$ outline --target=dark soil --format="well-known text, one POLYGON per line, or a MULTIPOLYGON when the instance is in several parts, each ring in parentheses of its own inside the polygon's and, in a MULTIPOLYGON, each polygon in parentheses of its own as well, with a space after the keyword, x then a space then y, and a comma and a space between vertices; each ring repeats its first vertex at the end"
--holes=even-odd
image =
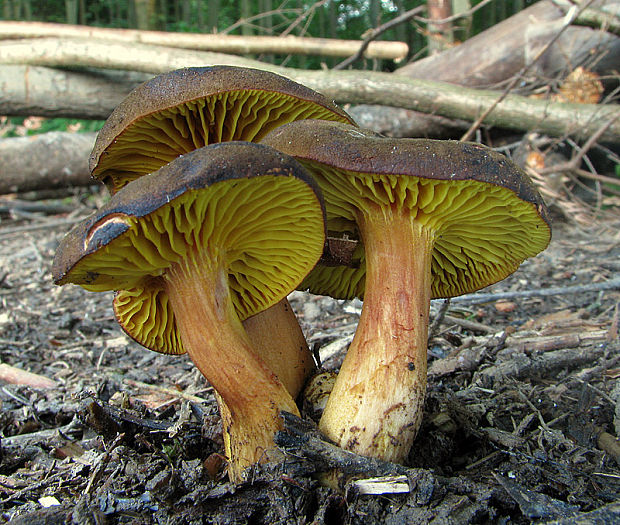
MULTIPOLYGON (((54 381, 47 388, 33 387, 33 376, 0 380, 1 413, 0 520, 16 523, 210 523, 225 524, 386 523, 620 523, 620 359, 618 329, 620 291, 595 288, 617 277, 620 266, 620 221, 609 220, 586 229, 557 221, 550 249, 522 266, 514 275, 484 292, 541 291, 550 287, 566 288, 557 295, 498 300, 453 302, 429 345, 429 385, 423 426, 405 468, 344 458, 320 440, 312 429, 300 434, 294 421, 279 443, 288 451, 286 463, 258 468, 245 485, 233 486, 225 478, 221 431, 212 391, 185 356, 171 357, 149 352, 124 336, 114 321, 110 294, 93 294, 74 286, 54 287, 49 271, 58 241, 68 229, 67 216, 26 212, 2 217, 0 231, 0 362, 54 381), (317 481, 317 472, 337 465, 358 479, 392 475, 392 482, 372 494, 362 493, 372 484, 349 481, 342 491, 325 488, 317 481), (573 293, 571 286, 594 285, 594 291, 573 293)), ((296 293, 291 298, 311 345, 320 345, 324 368, 338 367, 357 321, 361 304, 296 293)), ((82 215, 101 202, 97 193, 76 195, 63 203, 82 215)), ((440 309, 439 302, 431 307, 434 317, 440 309)))

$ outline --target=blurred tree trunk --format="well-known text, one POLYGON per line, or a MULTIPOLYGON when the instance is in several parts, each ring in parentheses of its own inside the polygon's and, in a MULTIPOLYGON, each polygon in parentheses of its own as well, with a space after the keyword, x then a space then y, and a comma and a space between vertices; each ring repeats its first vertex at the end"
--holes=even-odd
POLYGON ((78 24, 78 9, 79 5, 77 0, 65 0, 65 15, 66 23, 71 24, 78 24))
MULTIPOLYGON (((335 1, 331 1, 327 4, 328 6, 327 27, 328 31, 327 34, 320 35, 327 38, 338 38, 338 18, 339 14, 338 9, 339 4, 335 1)), ((325 60, 329 67, 333 67, 336 62, 333 58, 329 58, 325 60)))
POLYGON ((248 20, 252 15, 252 4, 251 0, 240 0, 241 13, 241 18, 244 22, 241 27, 241 31, 242 35, 247 36, 255 34, 253 28, 248 20))
POLYGON ((207 11, 206 15, 207 32, 217 32, 218 28, 218 16, 220 8, 220 0, 207 0, 207 11))
POLYGON ((79 23, 82 25, 86 25, 87 22, 86 17, 86 0, 79 0, 79 23))
POLYGON ((376 27, 381 24, 381 14, 382 10, 381 7, 381 0, 370 0, 369 8, 370 24, 371 27, 376 27))
POLYGON ((135 18, 137 28, 143 30, 152 30, 157 28, 157 9, 156 0, 134 0, 135 18))
POLYGON ((190 0, 183 0, 181 8, 182 16, 182 21, 186 24, 187 28, 192 26, 192 8, 190 0))
MULTIPOLYGON (((449 46, 453 39, 452 28, 452 24, 449 22, 445 23, 428 23, 428 54, 431 55, 440 52, 449 46)), ((439 21, 447 18, 452 15, 452 0, 427 0, 427 15, 430 20, 439 21)))
MULTIPOLYGON (((408 28, 411 26, 410 23, 402 23, 394 28, 395 36, 395 40, 406 42, 410 45, 408 28)), ((394 3, 397 8, 397 14, 401 14, 406 11, 404 3, 404 0, 394 0, 394 3)))
POLYGON ((158 0, 157 8, 158 22, 158 28, 162 30, 166 28, 168 17, 168 4, 167 0, 158 0))
MULTIPOLYGON (((264 16, 259 20, 260 25, 262 29, 262 34, 270 36, 273 34, 273 18, 271 14, 264 16)), ((264 14, 272 11, 273 7, 272 0, 259 0, 258 4, 259 8, 259 12, 264 14)), ((261 59, 266 62, 270 63, 274 63, 274 55, 269 54, 261 56, 261 59)))

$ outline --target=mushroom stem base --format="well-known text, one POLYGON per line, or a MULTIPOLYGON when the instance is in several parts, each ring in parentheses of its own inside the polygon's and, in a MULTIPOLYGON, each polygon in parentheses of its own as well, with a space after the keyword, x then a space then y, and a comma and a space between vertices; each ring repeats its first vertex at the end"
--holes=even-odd
POLYGON ((371 209, 359 214, 357 221, 364 243, 366 262, 366 278, 364 304, 357 330, 346 356, 318 427, 328 437, 344 448, 366 456, 403 463, 411 447, 420 424, 426 389, 427 359, 427 336, 431 281, 430 264, 434 232, 418 224, 410 217, 397 211, 371 209))

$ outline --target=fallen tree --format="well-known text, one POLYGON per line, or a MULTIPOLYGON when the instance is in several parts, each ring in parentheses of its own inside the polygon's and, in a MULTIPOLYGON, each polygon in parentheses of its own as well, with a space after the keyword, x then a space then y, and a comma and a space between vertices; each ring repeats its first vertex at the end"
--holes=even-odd
POLYGON ((26 137, 8 138, 0 140, 0 164, 2 171, 0 178, 0 194, 61 187, 80 186, 92 184, 92 180, 88 169, 88 157, 95 140, 95 134, 89 133, 48 132, 43 134, 26 137))
MULTIPOLYGON (((471 87, 487 88, 504 86, 515 77, 520 79, 518 90, 531 91, 542 84, 548 85, 549 79, 563 78, 576 67, 582 66, 600 76, 608 85, 611 92, 618 84, 618 71, 620 67, 620 39, 617 35, 606 32, 607 25, 588 27, 573 25, 565 27, 567 10, 573 4, 563 0, 541 0, 536 3, 460 44, 444 51, 416 61, 397 69, 394 73, 414 78, 438 80, 471 87)), ((381 128, 382 132, 395 136, 419 136, 407 124, 420 118, 416 112, 384 107, 359 108, 369 115, 377 115, 376 119, 366 118, 367 124, 374 129, 381 128)), ((597 0, 590 6, 612 10, 613 4, 620 11, 620 3, 597 0)), ((581 18, 577 17, 573 22, 578 25, 581 18)))
MULTIPOLYGON (((394 74, 364 72, 364 78, 356 71, 332 72, 299 70, 283 68, 236 56, 136 43, 129 48, 126 44, 110 41, 44 38, 0 42, 0 63, 15 64, 0 66, 0 114, 31 115, 105 119, 116 105, 139 83, 160 72, 190 65, 229 64, 267 69, 297 80, 344 104, 362 126, 396 136, 458 136, 479 116, 492 109, 483 124, 522 131, 536 131, 560 137, 571 136, 583 142, 607 126, 599 140, 620 143, 620 124, 618 105, 558 104, 511 95, 496 106, 500 93, 496 91, 464 88, 434 81, 438 79, 478 86, 500 84, 528 67, 535 55, 563 31, 523 80, 532 83, 538 76, 549 77, 583 63, 602 73, 620 69, 620 39, 614 35, 584 27, 565 27, 564 10, 556 5, 562 1, 542 0, 529 8, 456 47, 401 68, 394 74)), ((22 181, 32 184, 40 170, 31 171, 33 175, 20 178, 21 165, 2 162, 4 179, 0 184, 0 193, 22 187, 22 181)), ((18 36, 53 34, 61 28, 73 31, 73 26, 23 25, 30 30, 18 36)), ((73 139, 55 138, 63 143, 65 159, 79 158, 86 150, 71 146, 73 139)), ((18 37, 14 23, 0 21, 0 37, 18 37)), ((81 176, 69 176, 71 184, 90 183, 85 168, 81 176)), ((17 148, 11 158, 29 158, 32 165, 37 157, 17 148)), ((142 32, 130 32, 121 38, 141 38, 142 32)), ((4 141, 8 152, 19 141, 4 141)), ((58 183, 42 180, 38 187, 58 183)), ((83 28, 77 27, 75 35, 83 35, 83 28)))
MULTIPOLYGON (((603 76, 620 68, 620 38, 602 29, 573 25, 565 27, 567 10, 561 7, 571 4, 557 0, 541 0, 536 3, 460 44, 442 52, 416 61, 399 68, 395 73, 415 78, 440 80, 457 84, 485 88, 500 85, 531 65, 533 60, 540 52, 544 54, 521 80, 525 82, 540 79, 550 79, 565 75, 578 66, 583 66, 603 76)), ((598 0, 591 5, 610 9, 613 4, 620 10, 620 2, 598 0)))
MULTIPOLYGON (((316 55, 330 57, 345 57, 355 54, 364 41, 290 36, 247 36, 223 34, 203 34, 176 32, 150 31, 127 29, 93 27, 65 24, 34 22, 0 21, 0 39, 15 39, 48 37, 65 38, 75 38, 93 41, 93 39, 128 44, 148 44, 233 54, 252 54, 271 53, 275 54, 316 55)), ((364 52, 365 58, 393 59, 398 61, 406 58, 409 50, 407 43, 392 41, 375 41, 370 43, 364 52)))
MULTIPOLYGON (((312 88, 341 104, 381 104, 470 121, 474 121, 482 114, 493 108, 483 121, 487 125, 522 131, 537 131, 554 136, 571 136, 579 140, 587 139, 609 120, 613 120, 601 139, 617 142, 620 135, 620 121, 617 117, 620 111, 616 105, 566 104, 533 99, 517 95, 510 95, 497 104, 498 92, 467 88, 446 83, 417 79, 386 73, 365 71, 360 83, 360 71, 311 71, 265 65, 264 69, 275 71, 312 88)), ((74 66, 132 70, 156 74, 181 67, 210 64, 207 58, 199 59, 202 53, 151 46, 135 46, 130 50, 113 49, 97 42, 86 43, 81 41, 40 39, 22 43, 17 47, 0 46, 0 63, 24 63, 36 65, 55 66, 70 64, 74 66)), ((32 101, 37 98, 35 88, 27 77, 11 80, 13 72, 3 74, 4 80, 13 86, 10 90, 21 101, 32 101)), ((74 112, 84 98, 78 86, 85 77, 64 70, 68 83, 73 84, 73 93, 63 95, 70 103, 66 110, 74 112)), ((56 86, 47 84, 43 89, 44 95, 35 104, 41 109, 49 102, 50 92, 56 86)), ((0 114, 15 114, 16 108, 11 108, 10 101, 2 92, 0 114)), ((234 64, 241 66, 243 59, 232 56, 234 64)), ((92 105, 92 97, 88 96, 85 105, 92 105)), ((88 89, 93 90, 92 79, 88 79, 88 89)), ((58 102, 54 101, 54 111, 59 112, 58 102)), ((108 108, 108 115, 115 104, 108 108)))

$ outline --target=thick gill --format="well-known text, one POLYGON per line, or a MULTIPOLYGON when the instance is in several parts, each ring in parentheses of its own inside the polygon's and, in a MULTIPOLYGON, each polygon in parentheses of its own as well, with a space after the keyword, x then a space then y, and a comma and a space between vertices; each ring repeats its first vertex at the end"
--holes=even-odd
POLYGON ((183 354, 184 350, 174 319, 174 313, 169 303, 168 296, 161 287, 154 282, 143 287, 119 291, 114 297, 114 312, 119 323, 127 334, 143 346, 152 350, 168 354, 183 354))
MULTIPOLYGON (((237 179, 214 184, 205 191, 192 190, 139 220, 131 219, 131 228, 97 252, 81 260, 72 271, 72 280, 93 291, 134 289, 148 282, 151 293, 159 293, 154 283, 174 263, 195 252, 202 254, 199 264, 222 264, 228 268, 234 304, 241 320, 275 303, 293 289, 316 262, 322 252, 324 227, 321 209, 314 191, 300 179, 284 176, 262 176, 249 179, 237 179)), ((141 298, 144 308, 151 308, 151 299, 141 298)), ((134 305, 123 307, 136 315, 134 305)))
MULTIPOLYGON (((474 291, 500 280, 514 271, 523 259, 535 255, 545 247, 549 238, 549 231, 539 215, 534 204, 521 201, 510 190, 487 183, 472 181, 431 180, 412 176, 362 174, 340 170, 301 160, 303 164, 313 173, 323 192, 326 204, 328 231, 355 231, 355 209, 364 209, 366 203, 381 204, 384 214, 408 210, 412 219, 436 231, 436 240, 432 257, 432 294, 434 298, 455 296, 474 291)), ((362 258, 360 271, 354 272, 346 270, 338 271, 328 268, 319 272, 315 270, 306 283, 323 281, 322 288, 326 289, 328 276, 333 275, 333 286, 349 297, 349 292, 356 288, 363 293, 359 274, 364 272, 364 262, 362 258), (347 276, 356 279, 352 284, 340 282, 347 276)))
POLYGON ((117 138, 106 150, 106 154, 100 157, 99 164, 92 174, 99 179, 110 177, 114 180, 114 188, 118 189, 137 177, 155 171, 178 156, 209 144, 236 140, 257 141, 273 129, 283 124, 297 120, 313 118, 318 119, 344 121, 343 117, 322 106, 281 93, 258 90, 244 90, 225 92, 199 99, 149 115, 136 121, 117 138))

